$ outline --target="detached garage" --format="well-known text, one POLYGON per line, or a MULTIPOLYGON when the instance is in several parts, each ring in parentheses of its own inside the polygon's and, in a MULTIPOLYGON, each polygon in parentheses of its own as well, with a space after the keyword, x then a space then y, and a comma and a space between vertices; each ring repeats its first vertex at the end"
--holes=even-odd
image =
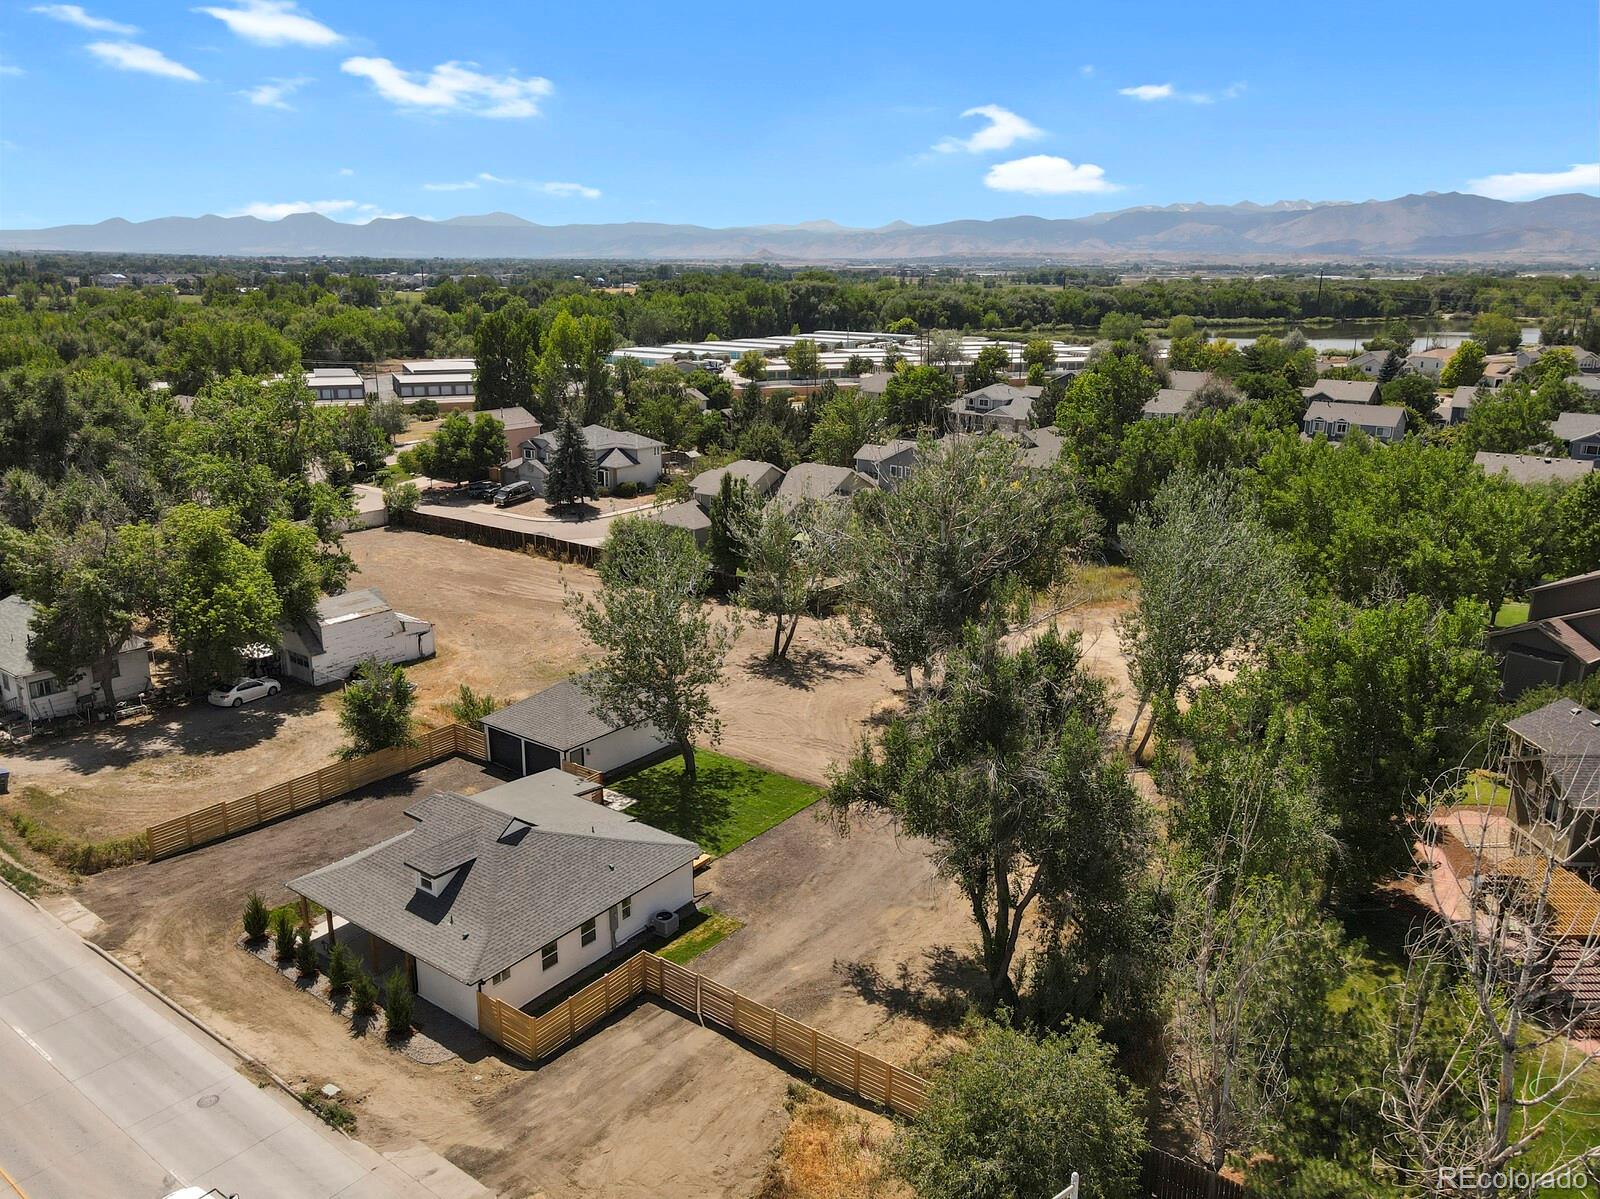
POLYGON ((652 725, 617 726, 595 715, 591 700, 575 677, 490 714, 482 720, 491 762, 519 777, 570 765, 607 777, 671 753, 671 746, 652 725))

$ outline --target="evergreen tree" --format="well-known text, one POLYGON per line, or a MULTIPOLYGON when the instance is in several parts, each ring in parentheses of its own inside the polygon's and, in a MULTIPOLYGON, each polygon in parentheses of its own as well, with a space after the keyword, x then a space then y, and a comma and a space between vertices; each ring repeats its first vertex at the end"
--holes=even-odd
POLYGON ((585 498, 595 498, 597 494, 595 465, 591 454, 575 418, 569 410, 563 417, 558 427, 556 447, 552 456, 547 487, 547 498, 552 505, 563 506, 574 504, 585 498))

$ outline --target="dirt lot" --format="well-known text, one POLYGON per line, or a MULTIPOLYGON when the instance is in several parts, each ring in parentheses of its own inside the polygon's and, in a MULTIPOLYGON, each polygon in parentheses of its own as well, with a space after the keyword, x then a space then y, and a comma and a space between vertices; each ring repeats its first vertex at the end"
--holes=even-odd
MULTIPOLYGON (((233 711, 195 704, 98 730, 37 742, 12 755, 14 802, 67 831, 90 837, 124 834, 193 809, 281 782, 327 764, 342 740, 335 712, 336 689, 317 692, 291 684, 284 693, 233 711)), ((563 605, 566 589, 591 592, 596 578, 588 569, 414 532, 375 529, 346 537, 358 568, 350 586, 375 586, 396 608, 435 622, 438 654, 408 670, 419 691, 419 713, 429 725, 449 721, 447 704, 461 682, 506 701, 522 698, 582 668, 584 647, 563 605)), ((824 781, 828 762, 850 751, 870 713, 891 700, 892 673, 867 651, 841 645, 809 621, 795 638, 793 668, 774 673, 764 667, 766 633, 747 626, 733 654, 719 698, 726 753, 812 781, 824 781)))
MULTIPOLYGON (((538 1070, 502 1057, 474 1036, 460 1061, 425 1067, 349 1034, 346 1025, 232 945, 243 895, 258 888, 273 905, 288 899, 282 880, 403 828, 408 797, 438 786, 473 791, 493 782, 471 763, 453 761, 248 835, 157 864, 108 872, 84 881, 76 897, 107 922, 97 939, 291 1080, 335 1081, 356 1098, 362 1138, 382 1148, 420 1138, 506 1195, 743 1196, 760 1180, 786 1120, 781 1102, 792 1075, 764 1057, 671 1011, 644 1002, 538 1070)), ((949 1013, 946 990, 972 934, 955 893, 933 874, 922 848, 879 827, 858 828, 848 838, 808 811, 716 862, 697 882, 705 901, 746 921, 748 926, 698 959, 699 969, 901 1064, 913 1064, 935 1037, 925 1020, 949 1013)))

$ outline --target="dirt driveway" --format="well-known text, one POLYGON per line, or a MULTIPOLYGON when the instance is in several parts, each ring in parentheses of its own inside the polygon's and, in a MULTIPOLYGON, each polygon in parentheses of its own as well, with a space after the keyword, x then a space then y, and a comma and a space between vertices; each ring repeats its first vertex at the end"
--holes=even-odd
MULTIPOLYGON (((793 1075, 764 1057, 669 1010, 644 1001, 538 1070, 502 1056, 474 1037, 461 1060, 428 1067, 350 1035, 346 1026, 232 945, 242 896, 256 888, 273 904, 289 899, 283 879, 404 828, 403 808, 411 795, 439 786, 472 791, 493 783, 474 764, 453 761, 251 834, 161 863, 112 871, 84 880, 76 898, 107 922, 97 939, 291 1080, 335 1081, 356 1099, 362 1138, 380 1149, 421 1139, 505 1195, 681 1197, 748 1195, 761 1177, 786 1120, 781 1100, 793 1075)), ((944 1015, 952 964, 971 942, 969 918, 917 843, 897 839, 883 826, 861 827, 847 837, 808 811, 729 854, 697 880, 705 901, 746 921, 748 926, 698 959, 698 967, 738 989, 903 1064, 911 1064, 935 1036, 922 1017, 944 1015)))

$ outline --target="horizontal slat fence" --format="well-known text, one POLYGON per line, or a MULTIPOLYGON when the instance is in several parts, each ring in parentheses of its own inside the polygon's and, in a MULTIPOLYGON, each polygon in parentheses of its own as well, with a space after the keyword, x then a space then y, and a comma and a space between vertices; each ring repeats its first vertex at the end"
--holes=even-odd
POLYGON ((1222 1176, 1199 1164, 1182 1159, 1152 1147, 1145 1153, 1142 1164, 1141 1192, 1151 1199, 1244 1199, 1245 1187, 1240 1183, 1222 1176))
POLYGON ((149 858, 154 862, 324 803, 365 786, 446 757, 461 755, 484 761, 488 755, 482 731, 454 724, 421 733, 414 746, 386 750, 332 765, 238 799, 221 802, 148 827, 149 858))
POLYGON ((599 546, 570 540, 540 532, 499 527, 444 516, 430 512, 409 511, 396 513, 392 523, 420 532, 456 538, 487 547, 534 553, 560 561, 594 567, 599 557, 599 546))
POLYGON ((902 1115, 915 1115, 923 1106, 928 1084, 924 1079, 746 997, 713 980, 643 950, 541 1016, 531 1016, 481 992, 478 999, 480 1031, 525 1058, 536 1061, 570 1044, 577 1036, 640 993, 651 993, 691 1016, 726 1029, 822 1079, 902 1115))

